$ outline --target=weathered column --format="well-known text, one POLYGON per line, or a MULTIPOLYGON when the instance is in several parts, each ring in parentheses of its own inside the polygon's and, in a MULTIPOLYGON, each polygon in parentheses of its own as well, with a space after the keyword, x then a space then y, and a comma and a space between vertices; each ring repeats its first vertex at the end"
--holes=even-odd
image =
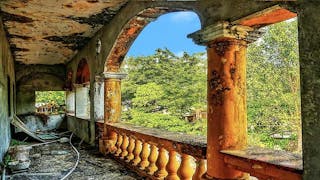
POLYGON ((104 99, 104 121, 105 123, 110 122, 117 122, 120 120, 121 116, 121 79, 125 78, 126 74, 125 73, 107 72, 105 74, 104 72, 105 81, 104 86, 105 84, 104 99))
POLYGON ((207 170, 206 177, 218 179, 242 179, 246 177, 246 174, 234 169, 232 169, 225 164, 223 155, 219 152, 222 150, 234 150, 246 148, 247 143, 247 123, 246 100, 246 58, 247 38, 248 32, 253 30, 252 28, 243 26, 232 26, 226 22, 221 22, 189 35, 198 44, 207 45, 208 64, 207 107, 208 118, 207 121, 208 128, 207 139, 207 170))
MULTIPOLYGON (((127 74, 121 73, 111 72, 107 72, 103 74, 105 79, 104 84, 104 123, 112 123, 119 122, 121 117, 121 79, 125 78, 127 74)), ((117 141, 117 136, 116 132, 111 131, 107 131, 106 125, 104 125, 103 136, 102 140, 104 143, 106 147, 106 152, 103 153, 108 153, 113 152, 114 148, 115 150, 115 145, 117 141)))

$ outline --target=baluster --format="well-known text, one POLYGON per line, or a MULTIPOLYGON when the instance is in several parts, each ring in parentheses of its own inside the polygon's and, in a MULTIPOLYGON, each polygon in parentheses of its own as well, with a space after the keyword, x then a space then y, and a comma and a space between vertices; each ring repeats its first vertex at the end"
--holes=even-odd
POLYGON ((203 175, 204 173, 205 175, 206 169, 206 163, 204 159, 202 159, 196 158, 196 170, 194 174, 192 179, 195 180, 201 180, 203 175))
POLYGON ((129 137, 129 141, 128 152, 128 156, 124 159, 126 159, 125 162, 129 163, 134 157, 133 152, 135 145, 135 139, 133 137, 129 137))
POLYGON ((166 180, 180 180, 180 179, 177 174, 177 173, 180 163, 177 156, 178 155, 176 151, 171 151, 173 150, 169 151, 169 159, 168 163, 166 167, 167 173, 168 171, 168 177, 167 175, 166 180))
POLYGON ((106 141, 107 153, 114 153, 117 149, 115 145, 117 141, 117 133, 113 131, 112 131, 108 133, 108 140, 106 141))
POLYGON ((141 161, 139 165, 139 167, 142 171, 143 170, 149 165, 148 157, 150 153, 149 144, 145 142, 144 141, 142 148, 141 157, 141 161))
POLYGON ((99 152, 103 154, 104 155, 106 155, 106 151, 105 142, 104 141, 106 140, 100 139, 99 140, 99 152))
POLYGON ((116 144, 117 149, 115 153, 115 156, 120 156, 121 152, 122 152, 121 147, 121 146, 123 142, 123 136, 120 134, 118 134, 118 140, 116 144))
POLYGON ((142 150, 142 142, 140 140, 136 139, 135 142, 134 157, 133 161, 132 159, 132 164, 133 166, 137 166, 141 161, 140 154, 142 150))
POLYGON ((157 167, 155 163, 156 163, 158 156, 158 149, 155 145, 151 145, 150 150, 151 148, 151 152, 148 159, 149 161, 149 165, 147 169, 148 173, 148 174, 153 175, 154 173, 157 169, 157 167))
POLYGON ((129 144, 129 140, 128 136, 124 134, 123 137, 123 142, 121 146, 122 152, 120 155, 120 159, 124 159, 128 154, 127 148, 129 144))
POLYGON ((164 179, 168 174, 166 170, 166 166, 168 162, 167 151, 163 148, 161 147, 159 150, 159 154, 156 164, 158 168, 158 169, 154 174, 157 179, 164 179))
POLYGON ((195 170, 194 163, 191 156, 186 154, 182 154, 181 159, 181 163, 180 167, 178 171, 178 176, 179 174, 180 179, 187 180, 192 180, 192 176, 193 176, 195 170))

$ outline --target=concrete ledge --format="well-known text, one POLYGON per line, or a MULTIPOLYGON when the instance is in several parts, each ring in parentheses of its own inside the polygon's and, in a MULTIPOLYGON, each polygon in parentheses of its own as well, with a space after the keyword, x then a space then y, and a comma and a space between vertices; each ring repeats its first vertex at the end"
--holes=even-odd
POLYGON ((243 150, 224 150, 220 152, 225 155, 224 158, 225 163, 234 168, 242 171, 250 173, 250 175, 255 176, 259 178, 266 179, 284 179, 282 178, 293 180, 297 179, 301 179, 301 176, 303 172, 302 156, 301 155, 288 152, 257 147, 250 147, 243 150))

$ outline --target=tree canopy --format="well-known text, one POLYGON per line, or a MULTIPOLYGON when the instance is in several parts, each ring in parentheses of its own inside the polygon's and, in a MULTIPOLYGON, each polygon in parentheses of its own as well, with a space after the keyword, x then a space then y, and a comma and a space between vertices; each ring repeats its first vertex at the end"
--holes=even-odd
POLYGON ((123 120, 124 119, 132 123, 150 127, 166 129, 171 131, 188 132, 205 135, 206 129, 205 120, 199 121, 195 124, 191 124, 183 120, 185 115, 191 113, 195 109, 206 109, 206 62, 205 53, 199 53, 191 55, 185 53, 180 57, 175 55, 167 49, 158 49, 155 54, 150 56, 132 57, 127 58, 122 70, 128 73, 128 78, 122 82, 122 98, 124 106, 129 110, 124 112, 123 120))
MULTIPOLYGON (((297 138, 301 140, 300 109, 300 87, 299 66, 297 20, 286 22, 282 22, 265 28, 266 32, 262 38, 256 42, 249 45, 247 59, 247 95, 249 131, 252 134, 251 139, 251 143, 261 143, 267 146, 275 146, 276 141, 270 138, 271 135, 278 134, 288 134, 294 136, 291 138, 297 138), (255 137, 262 137, 258 141, 255 137)), ((293 144, 286 141, 282 141, 289 149, 297 146, 296 142, 293 144)))

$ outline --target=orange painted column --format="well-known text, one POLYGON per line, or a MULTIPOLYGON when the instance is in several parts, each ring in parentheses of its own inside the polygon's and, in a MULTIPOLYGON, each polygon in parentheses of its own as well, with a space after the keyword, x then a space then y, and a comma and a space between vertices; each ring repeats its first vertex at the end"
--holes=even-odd
POLYGON ((107 72, 105 73, 104 74, 105 80, 104 84, 105 88, 104 97, 104 121, 105 123, 110 122, 117 122, 120 120, 121 116, 121 79, 125 78, 127 74, 121 73, 111 72, 107 72))
MULTIPOLYGON (((108 123, 112 123, 119 122, 121 117, 121 79, 125 78, 127 74, 121 73, 111 72, 107 72, 103 74, 105 79, 104 84, 105 88, 104 89, 104 124, 108 123)), ((106 139, 107 153, 113 152, 115 148, 115 146, 117 139, 117 135, 115 132, 111 131, 107 131, 106 125, 104 125, 104 131, 103 136, 106 137, 102 139, 106 139)))
POLYGON ((207 88, 207 157, 207 172, 205 176, 208 179, 245 179, 248 177, 246 173, 228 167, 224 161, 224 157, 220 150, 238 150, 246 148, 247 144, 247 122, 246 99, 246 49, 248 40, 252 41, 255 37, 250 37, 250 32, 254 32, 254 28, 238 25, 233 25, 227 22, 221 22, 207 27, 188 36, 198 44, 207 46, 208 66, 207 78, 208 83, 207 88))
POLYGON ((208 91, 207 98, 208 102, 207 106, 208 116, 207 125, 208 123, 207 144, 207 159, 208 165, 207 172, 207 176, 222 179, 240 179, 244 177, 244 173, 227 167, 224 161, 223 156, 220 152, 221 150, 242 149, 246 147, 247 143, 247 132, 246 97, 246 41, 227 38, 221 38, 209 43, 207 50, 208 56, 208 91))

